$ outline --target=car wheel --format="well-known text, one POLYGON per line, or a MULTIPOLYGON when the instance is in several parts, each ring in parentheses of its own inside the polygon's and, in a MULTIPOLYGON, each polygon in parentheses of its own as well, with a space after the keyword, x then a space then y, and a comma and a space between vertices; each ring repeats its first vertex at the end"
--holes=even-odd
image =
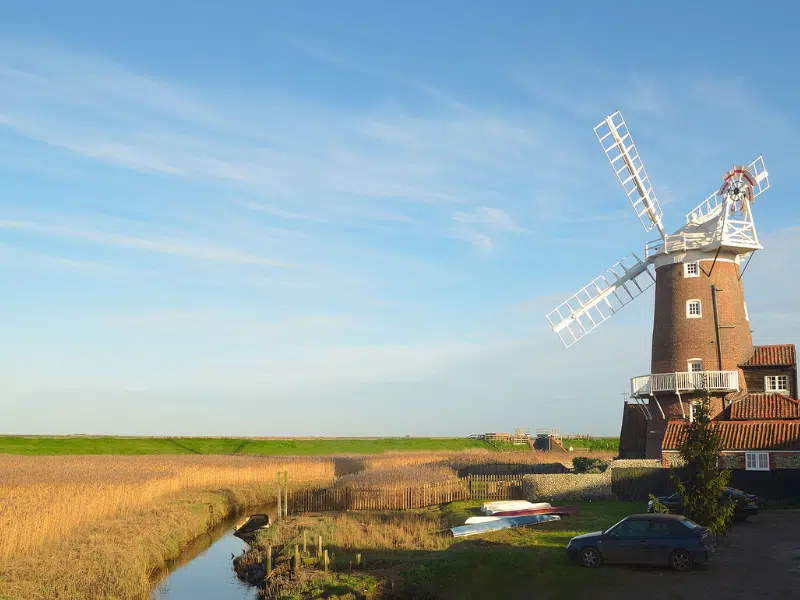
POLYGON ((682 550, 677 550, 670 555, 670 566, 675 570, 681 572, 689 570, 692 565, 692 558, 689 552, 682 550))
POLYGON ((580 559, 581 563, 584 567, 591 568, 596 568, 600 566, 602 559, 600 553, 594 548, 584 548, 580 554, 580 559))

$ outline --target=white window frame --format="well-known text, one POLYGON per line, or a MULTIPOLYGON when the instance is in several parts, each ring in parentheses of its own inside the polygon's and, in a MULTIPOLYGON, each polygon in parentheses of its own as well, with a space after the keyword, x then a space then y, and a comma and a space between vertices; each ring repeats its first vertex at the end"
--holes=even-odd
POLYGON ((686 301, 686 318, 702 318, 702 302, 698 299, 691 299, 686 301), (698 314, 691 314, 690 307, 693 303, 697 303, 698 308, 699 312, 698 314))
POLYGON ((769 471, 770 467, 769 452, 745 452, 745 469, 751 471, 769 471))
POLYGON ((703 360, 700 358, 692 358, 687 361, 688 372, 692 373, 697 372, 703 372, 703 360), (700 364, 700 369, 696 371, 692 369, 692 365, 698 363, 700 364))
POLYGON ((788 375, 766 375, 764 381, 764 386, 765 392, 780 393, 789 393, 788 385, 789 381, 788 375), (778 382, 779 378, 783 378, 785 382, 785 386, 781 388, 778 382), (772 380, 776 381, 774 385, 770 384, 772 380))
POLYGON ((690 262, 684 263, 684 278, 698 277, 700 276, 699 261, 690 262), (690 265, 696 269, 696 273, 690 273, 690 265))

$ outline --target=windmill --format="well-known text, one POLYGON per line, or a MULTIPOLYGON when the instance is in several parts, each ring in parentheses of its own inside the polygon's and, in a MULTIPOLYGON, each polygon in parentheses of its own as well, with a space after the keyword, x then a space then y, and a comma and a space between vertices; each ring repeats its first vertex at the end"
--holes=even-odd
POLYGON ((754 350, 741 280, 740 262, 761 248, 753 219, 752 208, 754 200, 770 186, 762 155, 746 166, 735 166, 723 176, 723 184, 686 215, 686 223, 672 234, 667 234, 662 221, 663 213, 630 132, 620 112, 616 111, 598 124, 594 131, 635 213, 647 232, 657 229, 659 238, 646 244, 642 257, 633 252, 605 271, 549 313, 546 319, 567 348, 583 338, 652 286, 656 286, 651 373, 631 380, 631 396, 643 410, 649 423, 648 454, 654 454, 653 446, 663 428, 659 422, 678 415, 691 414, 691 401, 686 407, 682 396, 703 388, 722 394, 740 390, 744 382, 739 376, 738 365, 749 358, 754 350), (658 408, 657 412, 651 410, 651 399, 658 408))

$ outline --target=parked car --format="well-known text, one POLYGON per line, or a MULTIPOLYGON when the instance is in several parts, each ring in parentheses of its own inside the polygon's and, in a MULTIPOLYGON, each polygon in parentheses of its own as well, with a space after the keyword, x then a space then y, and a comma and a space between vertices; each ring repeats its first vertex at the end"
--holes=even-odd
POLYGON ((566 551, 570 558, 589 568, 599 567, 603 562, 612 563, 647 564, 670 566, 677 571, 686 571, 696 563, 709 560, 715 551, 715 540, 709 529, 701 526, 682 516, 667 514, 641 514, 628 516, 607 530, 576 536, 569 541, 566 551))
MULTIPOLYGON (((727 502, 735 502, 734 521, 742 521, 759 513, 759 507, 756 501, 757 496, 743 492, 734 488, 723 488, 720 498, 720 503, 727 502)), ((682 511, 682 499, 680 493, 675 493, 669 496, 658 497, 659 502, 665 506, 670 512, 678 514, 682 511)), ((652 499, 648 503, 648 513, 654 513, 654 503, 652 499)))
POLYGON ((732 493, 744 495, 747 499, 749 501, 753 502, 759 506, 763 505, 766 501, 755 494, 748 493, 736 488, 727 487, 722 490, 730 490, 732 493))

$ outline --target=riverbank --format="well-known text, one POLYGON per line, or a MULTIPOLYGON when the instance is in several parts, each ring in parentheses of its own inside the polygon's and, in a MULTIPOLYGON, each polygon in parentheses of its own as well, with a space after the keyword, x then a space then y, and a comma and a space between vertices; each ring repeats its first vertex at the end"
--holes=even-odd
POLYGON ((0 563, 0 598, 9 599, 43 600, 89 598, 96 600, 143 599, 150 594, 155 578, 196 539, 247 507, 262 505, 274 501, 276 492, 269 486, 252 484, 207 491, 189 490, 158 500, 139 509, 109 518, 87 527, 55 544, 45 546, 34 553, 17 556, 0 563))
POLYGON ((329 555, 334 557, 327 574, 315 562, 313 548, 306 564, 295 576, 284 570, 277 570, 266 585, 266 597, 273 600, 318 598, 385 599, 406 600, 432 598, 459 599, 496 597, 498 590, 508 597, 527 597, 534 589, 537 597, 556 600, 582 597, 587 589, 614 585, 619 579, 616 571, 580 569, 568 561, 564 551, 567 542, 572 536, 609 527, 626 515, 641 509, 638 505, 614 501, 584 502, 579 516, 525 528, 499 531, 468 538, 453 538, 446 533, 450 527, 463 524, 466 518, 479 513, 480 501, 467 501, 416 511, 369 513, 336 513, 290 518, 259 534, 251 549, 234 562, 237 572, 251 584, 264 586, 263 573, 252 566, 265 564, 265 548, 269 545, 276 547, 302 537, 304 530, 311 541, 321 535, 329 555), (362 568, 356 566, 356 554, 361 554, 362 568))
POLYGON ((0 455, 0 599, 31 600, 60 598, 140 599, 148 592, 153 576, 184 549, 189 542, 243 507, 262 505, 275 499, 278 472, 288 472, 291 492, 313 484, 336 489, 349 488, 394 494, 399 486, 446 486, 459 483, 460 473, 528 472, 542 462, 571 461, 572 454, 471 451, 454 452, 419 452, 317 457, 171 456, 52 456, 36 457, 0 455))

